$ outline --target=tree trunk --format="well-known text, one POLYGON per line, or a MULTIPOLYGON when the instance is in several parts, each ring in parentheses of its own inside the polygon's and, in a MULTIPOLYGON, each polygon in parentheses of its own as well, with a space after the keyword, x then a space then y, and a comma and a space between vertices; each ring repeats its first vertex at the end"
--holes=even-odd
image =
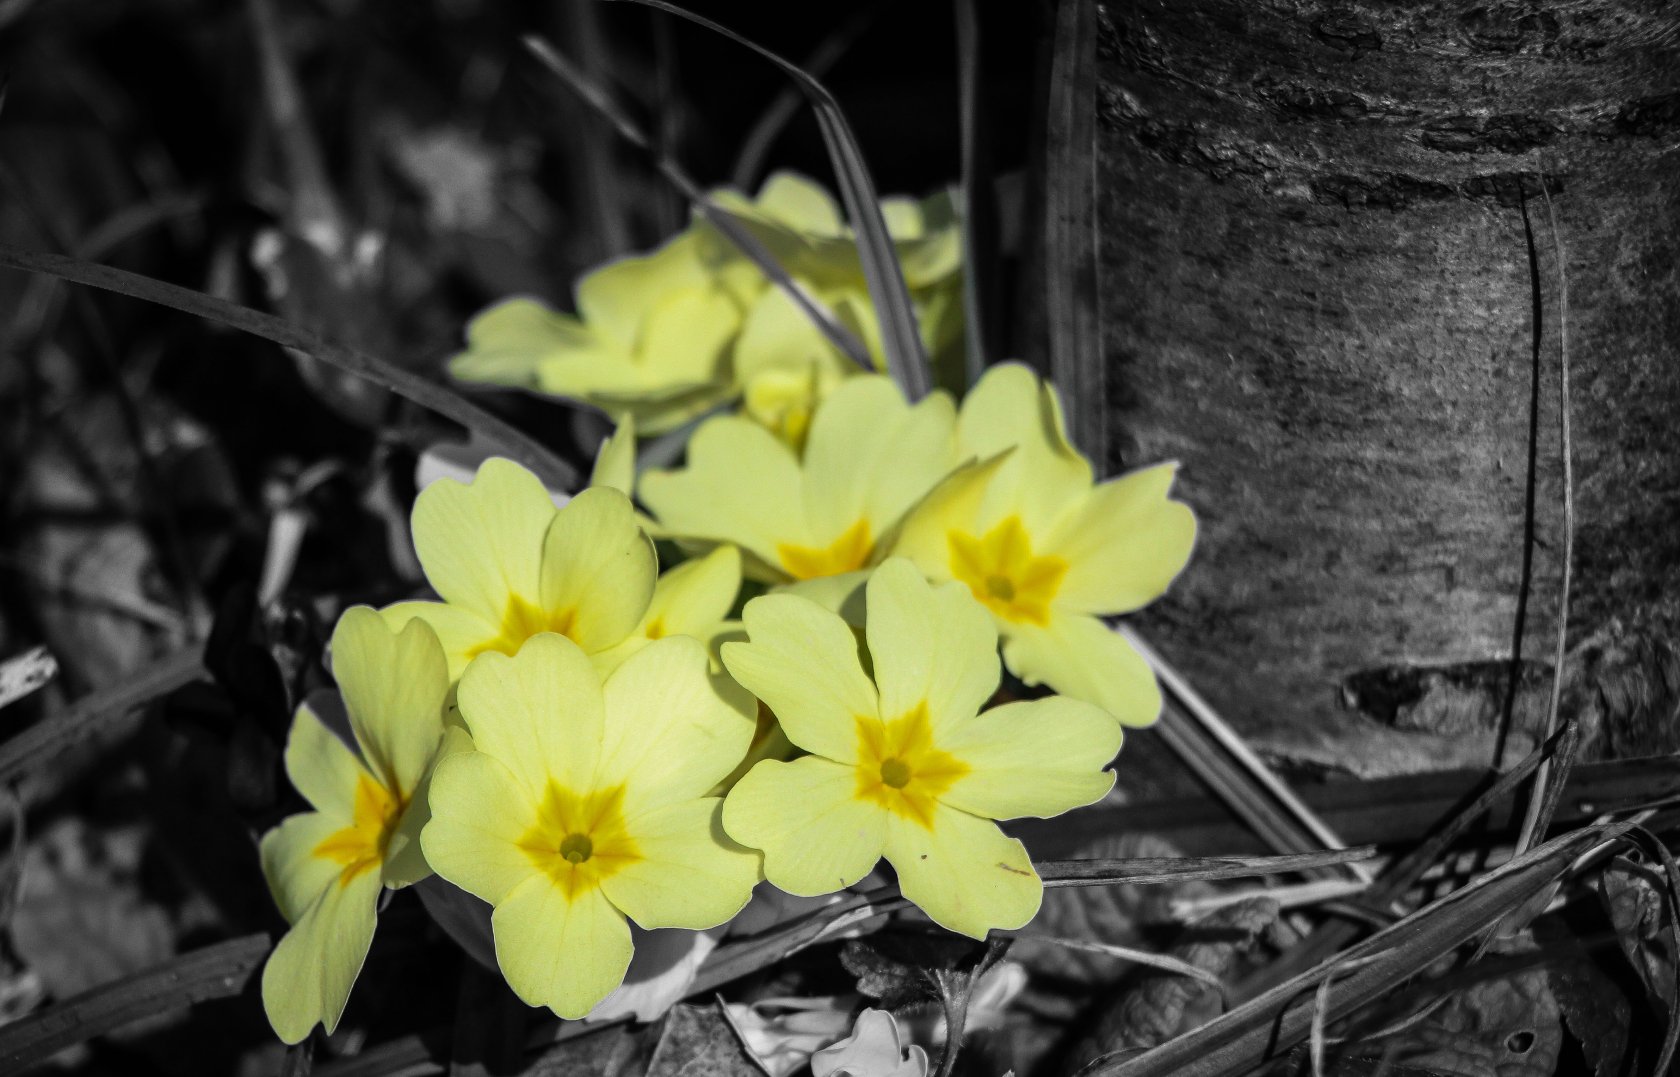
POLYGON ((1512 750, 1526 750, 1547 706, 1563 544, 1561 457, 1557 422, 1561 327, 1567 321, 1577 516, 1564 707, 1582 719, 1590 755, 1639 754, 1676 747, 1680 672, 1674 644, 1680 561, 1680 284, 1680 11, 1663 0, 1435 0, 1407 5, 1362 0, 1112 0, 1098 10, 1098 185, 1108 470, 1171 457, 1183 461, 1180 490, 1204 525, 1192 567, 1140 626, 1244 732, 1280 757, 1372 774, 1489 763, 1516 668, 1512 750), (1525 532, 1533 527, 1532 579, 1525 584, 1525 532))

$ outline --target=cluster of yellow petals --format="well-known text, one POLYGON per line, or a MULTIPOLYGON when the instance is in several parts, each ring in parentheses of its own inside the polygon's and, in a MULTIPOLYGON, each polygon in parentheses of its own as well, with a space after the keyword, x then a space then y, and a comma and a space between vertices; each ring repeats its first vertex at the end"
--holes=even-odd
MULTIPOLYGON (((294 784, 316 810, 290 818, 263 839, 263 866, 290 928, 264 972, 264 1001, 281 1038, 297 1043, 315 1023, 334 1028, 371 939, 379 893, 437 875, 489 904, 497 962, 519 997, 572 1019, 589 1013, 623 980, 633 947, 629 927, 707 929, 733 918, 761 878, 794 895, 822 895, 858 882, 885 858, 905 895, 940 925, 976 937, 1031 920, 1043 889, 1026 852, 996 821, 1061 813, 1104 796, 1123 728, 1153 721, 1160 697, 1149 669, 1099 618, 1139 608, 1161 594, 1189 558, 1195 517, 1169 495, 1173 466, 1152 467, 1101 483, 1067 442, 1055 393, 1024 367, 1007 363, 988 372, 959 406, 942 391, 912 405, 881 375, 852 376, 768 423, 729 414, 699 424, 682 467, 633 476, 634 423, 646 417, 643 397, 597 467, 597 484, 560 505, 533 475, 507 460, 489 459, 469 484, 443 479, 422 490, 412 514, 416 554, 438 599, 347 611, 333 637, 333 662, 348 718, 337 731, 307 707, 298 713, 285 759, 294 784), (1002 664, 1061 695, 986 709, 1000 678, 1002 664), (680 543, 690 559, 661 576, 650 534, 680 543), (770 586, 730 622, 744 573, 770 586)), ((599 282, 583 291, 615 347, 640 346, 652 324, 599 282)), ((618 269, 703 288, 682 274, 645 266, 618 269)))

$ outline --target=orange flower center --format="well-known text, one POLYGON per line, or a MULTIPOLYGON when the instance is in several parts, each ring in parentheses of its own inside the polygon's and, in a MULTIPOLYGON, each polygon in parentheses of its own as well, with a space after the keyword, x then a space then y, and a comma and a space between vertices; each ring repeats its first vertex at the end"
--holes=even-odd
POLYGON ((979 538, 957 530, 948 533, 949 561, 952 576, 968 585, 977 600, 1006 620, 1043 625, 1048 622, 1050 609, 1069 566, 1063 558, 1052 556, 1033 556, 1031 538, 1017 515, 1010 515, 979 538))
POLYGON ((859 519, 835 539, 829 546, 822 548, 799 546, 785 543, 777 545, 777 553, 785 570, 796 579, 802 580, 834 576, 866 567, 873 552, 873 538, 868 520, 859 519))
POLYGON ((393 794, 364 771, 359 776, 354 796, 351 824, 329 835, 312 850, 312 855, 343 865, 339 879, 340 885, 347 885, 358 876, 377 867, 383 862, 390 837, 407 806, 404 799, 393 794))
POLYGON ((937 800, 971 769, 967 764, 935 745, 926 706, 924 702, 896 720, 888 721, 860 716, 855 719, 858 750, 856 796, 873 802, 893 813, 931 829, 937 800))

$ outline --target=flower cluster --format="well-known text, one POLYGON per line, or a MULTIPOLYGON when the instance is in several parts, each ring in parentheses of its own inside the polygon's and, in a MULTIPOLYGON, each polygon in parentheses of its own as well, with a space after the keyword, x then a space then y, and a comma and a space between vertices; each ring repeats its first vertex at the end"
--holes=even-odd
MULTIPOLYGON (((631 417, 644 433, 664 432, 728 400, 741 399, 744 413, 793 445, 801 444, 817 401, 859 368, 825 337, 798 306, 713 226, 701 219, 651 254, 620 259, 584 275, 575 287, 575 314, 560 313, 529 297, 510 298, 482 312, 468 327, 468 348, 450 362, 453 375, 465 380, 505 385, 590 403, 617 419, 631 417)), ((830 310, 840 324, 865 344, 878 368, 883 362, 878 326, 853 236, 832 196, 810 180, 785 171, 769 177, 754 200, 730 190, 714 193, 713 203, 759 240, 802 290, 830 310)), ((960 228, 948 195, 921 202, 886 198, 881 207, 903 268, 925 344, 937 371, 953 371, 960 362, 963 335, 960 228)))
POLYGON ((422 490, 411 514, 415 551, 436 598, 346 611, 330 645, 346 721, 301 709, 285 755, 291 781, 316 810, 289 818, 262 840, 262 863, 289 929, 264 971, 263 996, 274 1028, 288 1043, 337 1024, 369 946, 381 893, 430 877, 488 904, 496 963, 518 997, 570 1019, 589 1015, 626 977, 638 929, 714 929, 738 915, 761 880, 799 897, 834 894, 888 864, 903 895, 939 926, 975 938, 1030 922, 1043 892, 1028 851, 998 821, 1056 815, 1104 797, 1125 728, 1153 721, 1160 699, 1149 670, 1098 617, 1137 608, 1161 593, 1187 560, 1196 527, 1189 509, 1167 496, 1174 470, 1155 466, 1102 484, 1066 441, 1056 394, 1022 366, 992 368, 959 405, 940 392, 912 406, 884 376, 850 377, 815 407, 801 446, 745 416, 716 416, 697 427, 683 468, 634 476, 630 426, 604 450, 594 485, 561 503, 518 464, 491 458, 468 483, 443 478, 422 490), (992 706, 1005 665, 1025 682, 1048 684, 1061 694, 992 706), (650 531, 689 554, 662 575, 650 531), (764 588, 732 621, 745 573, 764 588))

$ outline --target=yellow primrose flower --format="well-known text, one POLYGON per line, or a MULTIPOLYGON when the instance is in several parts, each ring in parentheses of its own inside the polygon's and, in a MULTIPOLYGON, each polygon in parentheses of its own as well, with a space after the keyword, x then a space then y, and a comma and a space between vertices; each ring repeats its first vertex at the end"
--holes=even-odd
POLYGON ((272 953, 262 975, 262 995, 270 1023, 283 1041, 298 1044, 318 1022, 332 1033, 369 949, 381 889, 407 886, 429 875, 417 838, 427 819, 426 778, 443 744, 443 709, 449 686, 447 664, 437 639, 423 623, 413 623, 394 634, 371 607, 353 607, 342 616, 332 638, 332 662, 357 747, 354 752, 305 705, 296 713, 285 753, 285 765, 292 782, 316 810, 292 816, 264 836, 260 849, 262 866, 277 904, 291 926, 272 953))
MULTIPOLYGON (((798 447, 814 406, 844 378, 857 373, 857 365, 832 345, 801 310, 726 239, 702 223, 696 226, 706 241, 700 256, 712 263, 745 312, 734 352, 734 372, 747 414, 798 447)), ((713 193, 714 202, 753 232, 794 280, 822 303, 865 344, 877 369, 885 366, 878 322, 852 232, 834 198, 821 185, 789 171, 770 175, 754 200, 728 190, 713 193)), ((949 197, 942 194, 921 202, 903 198, 883 198, 881 208, 898 253, 923 340, 936 371, 950 375, 960 370, 963 339, 961 228, 949 197)))
POLYGON ((665 432, 733 395, 728 350, 741 326, 737 301, 724 291, 698 255, 702 241, 691 232, 682 234, 651 255, 618 259, 585 275, 576 286, 576 316, 556 312, 534 299, 519 297, 503 301, 478 314, 467 327, 468 349, 450 360, 450 371, 456 378, 522 388, 594 404, 616 419, 634 415, 644 434, 665 432))
POLYGON ((892 558, 874 572, 866 585, 866 641, 873 679, 860 662, 858 639, 841 617, 796 594, 773 594, 752 600, 744 612, 750 642, 725 644, 722 657, 733 677, 773 709, 790 741, 812 754, 789 762, 761 761, 730 791, 722 814, 725 832, 743 844, 763 850, 765 878, 788 893, 809 897, 856 884, 884 855, 897 873, 902 893, 940 925, 979 939, 991 928, 1018 928, 1033 919, 1043 887, 1021 842, 1005 836, 992 820, 1026 816, 1049 817, 1099 799, 1112 787, 1114 775, 1102 769, 1121 747, 1121 728, 1096 706, 1060 697, 1010 704, 978 713, 998 685, 997 633, 990 617, 959 584, 932 588, 910 562, 892 558))
POLYGON ((431 784, 432 819, 421 836, 426 857, 440 876, 493 905, 492 929, 498 962, 511 988, 529 1004, 547 1006, 566 1019, 582 1017, 621 983, 633 952, 627 916, 643 928, 709 929, 730 919, 745 905, 758 878, 758 857, 721 837, 717 820, 722 801, 705 794, 741 759, 753 731, 749 698, 724 698, 708 674, 708 655, 699 641, 681 636, 654 641, 626 659, 604 682, 586 654, 567 638, 547 633, 534 636, 512 657, 490 651, 469 666, 458 688, 459 708, 477 749, 441 761, 431 784))
POLYGON ((944 393, 934 393, 912 407, 888 378, 866 374, 843 383, 818 409, 802 456, 760 426, 741 417, 721 416, 703 422, 689 443, 686 469, 643 474, 637 490, 665 534, 682 540, 738 544, 747 555, 746 572, 770 583, 828 577, 868 567, 878 561, 878 544, 902 515, 955 466, 955 408, 944 393))
POLYGON ((539 480, 519 465, 500 457, 484 461, 470 485, 444 478, 427 487, 417 497, 411 520, 416 552, 429 582, 443 600, 396 603, 381 612, 394 628, 418 617, 434 628, 448 658, 451 679, 459 677, 473 658, 487 652, 514 654, 529 637, 543 631, 566 635, 591 655, 607 651, 627 638, 642 620, 654 590, 658 564, 650 541, 639 527, 628 497, 616 489, 601 486, 583 490, 558 511, 539 480))
POLYGON ((1158 464, 1094 485, 1091 465, 1068 444, 1056 392, 1025 367, 1010 362, 990 369, 964 400, 958 421, 958 441, 965 456, 980 459, 953 474, 907 516, 889 552, 912 560, 930 579, 960 581, 993 615, 1004 640, 1005 664, 1028 684, 1046 684, 1059 693, 1099 704, 1126 726, 1146 726, 1157 718, 1162 701, 1152 673, 1137 653, 1098 618, 1138 609, 1161 595, 1190 558, 1197 521, 1188 506, 1168 498, 1177 464, 1158 464))

